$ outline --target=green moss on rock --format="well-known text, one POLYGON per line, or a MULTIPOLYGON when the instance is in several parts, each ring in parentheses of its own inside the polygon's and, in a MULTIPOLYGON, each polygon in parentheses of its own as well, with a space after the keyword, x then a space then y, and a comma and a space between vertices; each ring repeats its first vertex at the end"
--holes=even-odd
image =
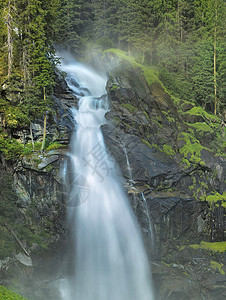
POLYGON ((145 139, 141 139, 142 143, 146 145, 150 148, 152 148, 151 144, 146 140, 145 139))
POLYGON ((185 247, 189 247, 195 250, 197 250, 201 249, 206 250, 212 252, 217 252, 221 253, 226 252, 226 242, 212 242, 214 243, 207 242, 203 242, 200 244, 195 244, 184 246, 183 246, 179 249, 180 251, 185 249, 185 247))
POLYGON ((163 150, 167 155, 171 156, 175 155, 175 152, 171 146, 172 145, 166 144, 163 145, 163 150))
POLYGON ((147 82, 149 86, 153 83, 156 82, 160 82, 160 81, 155 73, 157 73, 156 72, 155 68, 147 66, 145 66, 136 62, 135 58, 124 51, 123 51, 119 49, 112 48, 104 51, 104 53, 109 52, 113 53, 122 59, 123 59, 129 62, 133 67, 138 68, 142 71, 147 82))
POLYGON ((159 82, 159 80, 155 73, 155 70, 153 68, 140 65, 142 70, 144 74, 144 76, 149 86, 153 83, 155 82, 159 82))
POLYGON ((218 270, 220 274, 224 275, 225 273, 223 269, 221 268, 224 266, 223 263, 219 263, 215 261, 211 261, 210 264, 211 268, 215 269, 213 270, 218 270))
POLYGON ((180 148, 179 151, 181 155, 182 155, 184 159, 189 161, 189 162, 182 160, 186 165, 188 168, 190 165, 190 163, 201 164, 199 165, 205 166, 205 164, 201 159, 201 151, 204 149, 208 149, 202 146, 198 140, 190 133, 187 133, 183 132, 179 134, 179 136, 178 140, 183 140, 185 143, 185 145, 180 148))
POLYGON ((109 88, 113 91, 116 90, 118 87, 118 85, 114 84, 109 88))
POLYGON ((132 105, 127 103, 123 103, 121 106, 129 111, 129 112, 134 113, 134 112, 138 111, 138 109, 132 105))
POLYGON ((0 286, 0 299, 3 300, 27 300, 27 299, 20 295, 12 291, 11 291, 5 287, 4 286, 0 286))
POLYGON ((197 123, 189 124, 189 126, 190 126, 196 131, 199 133, 203 133, 207 132, 210 133, 214 133, 213 129, 207 124, 204 122, 195 122, 197 123))
POLYGON ((199 106, 196 106, 192 108, 184 113, 185 114, 193 115, 197 116, 201 116, 206 119, 212 121, 216 121, 220 122, 220 120, 217 116, 207 113, 203 108, 199 106))

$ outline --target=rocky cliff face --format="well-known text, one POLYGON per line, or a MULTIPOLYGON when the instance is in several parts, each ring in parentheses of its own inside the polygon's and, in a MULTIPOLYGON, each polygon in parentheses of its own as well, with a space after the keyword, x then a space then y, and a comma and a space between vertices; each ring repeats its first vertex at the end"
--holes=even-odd
MULTIPOLYGON (((148 251, 153 260, 165 262, 153 264, 153 275, 156 280, 159 299, 209 299, 223 299, 225 290, 225 256, 214 250, 202 250, 197 246, 197 251, 189 245, 205 242, 214 242, 225 241, 225 174, 226 160, 216 154, 213 142, 218 140, 217 133, 219 124, 215 125, 217 121, 214 116, 208 115, 200 108, 196 108, 194 104, 175 100, 163 89, 159 82, 153 82, 149 87, 141 69, 135 68, 127 61, 111 53, 105 53, 105 60, 110 73, 107 89, 111 105, 111 110, 107 117, 114 122, 114 127, 108 125, 104 126, 105 140, 116 159, 122 167, 123 176, 128 180, 128 192, 136 214, 141 225, 148 251), (211 251, 214 256, 213 260, 223 266, 221 270, 213 267, 215 263, 210 261, 211 251), (131 175, 129 174, 125 157, 125 147, 131 169, 131 175), (213 202, 203 201, 210 199, 209 194, 213 194, 213 202), (219 194, 224 194, 218 199, 219 194), (214 277, 215 272, 218 278, 214 277)), ((225 244, 221 243, 221 250, 225 252, 225 244)))
MULTIPOLYGON (((143 233, 145 243, 152 267, 157 299, 224 299, 226 283, 225 253, 226 249, 225 240, 225 179, 226 161, 215 150, 220 149, 222 130, 218 119, 192 104, 172 97, 166 92, 158 81, 148 84, 141 69, 111 52, 106 52, 103 62, 109 76, 107 88, 111 109, 107 115, 108 123, 102 127, 108 149, 120 167, 126 188, 143 233)), ((25 217, 29 215, 30 227, 34 227, 34 233, 44 231, 48 236, 42 242, 48 245, 48 250, 42 250, 39 242, 28 243, 27 248, 32 254, 32 265, 27 266, 23 260, 14 257, 10 263, 2 263, 1 268, 3 272, 2 282, 10 277, 6 269, 10 265, 13 271, 19 263, 18 273, 24 273, 24 267, 27 273, 23 278, 38 279, 42 273, 42 279, 36 281, 37 295, 33 295, 29 288, 24 288, 24 295, 33 299, 41 299, 51 289, 49 299, 58 297, 48 283, 61 277, 61 272, 54 264, 61 257, 66 241, 67 227, 65 223, 65 214, 66 200, 60 171, 65 161, 73 125, 70 108, 78 103, 61 77, 56 85, 54 104, 55 113, 49 124, 47 136, 65 146, 63 148, 42 153, 34 153, 28 157, 24 157, 12 165, 2 159, 1 170, 11 170, 18 199, 21 206, 19 210, 25 217), (36 250, 40 250, 42 254, 38 255, 36 250)), ((42 134, 42 121, 38 120, 32 126, 34 139, 38 141, 42 134)), ((30 130, 13 133, 26 141, 30 140, 30 130)))
MULTIPOLYGON (((39 149, 15 160, 6 159, 2 154, 0 158, 0 185, 3 189, 1 196, 7 195, 1 200, 1 206, 6 210, 8 214, 0 214, 0 220, 8 223, 8 230, 5 224, 0 224, 4 234, 0 236, 0 241, 6 251, 0 251, 0 284, 4 284, 21 293, 29 299, 58 299, 59 294, 54 283, 61 275, 60 264, 64 250, 67 231, 65 219, 67 205, 62 174, 63 167, 66 160, 69 147, 70 136, 74 127, 70 108, 77 105, 77 99, 68 88, 63 78, 59 76, 55 90, 53 111, 47 117, 47 141, 53 141, 58 146, 40 153, 40 144, 43 134, 43 120, 39 119, 32 123, 30 128, 25 128, 18 130, 12 129, 9 134, 15 139, 22 143, 31 143, 31 130, 33 140, 39 149), (10 201, 10 208, 5 204, 10 201), (9 186, 5 183, 10 180, 9 186)), ((5 128, 4 122, 0 125, 5 128)))

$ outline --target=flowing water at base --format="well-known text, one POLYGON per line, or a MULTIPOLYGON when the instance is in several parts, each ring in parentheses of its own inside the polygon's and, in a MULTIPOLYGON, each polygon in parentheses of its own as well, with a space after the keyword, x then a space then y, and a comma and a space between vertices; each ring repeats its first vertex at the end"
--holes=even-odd
POLYGON ((69 278, 65 278, 61 290, 63 300, 154 300, 153 296, 150 270, 139 227, 117 173, 114 160, 109 155, 106 149, 100 126, 106 122, 104 116, 108 109, 107 98, 102 96, 106 93, 105 89, 106 79, 99 76, 96 72, 77 62, 72 61, 68 64, 62 64, 62 70, 66 72, 68 84, 80 100, 78 109, 74 110, 75 130, 71 143, 70 162, 67 167, 66 180, 69 192, 68 221, 71 229, 74 252, 74 271, 69 278))

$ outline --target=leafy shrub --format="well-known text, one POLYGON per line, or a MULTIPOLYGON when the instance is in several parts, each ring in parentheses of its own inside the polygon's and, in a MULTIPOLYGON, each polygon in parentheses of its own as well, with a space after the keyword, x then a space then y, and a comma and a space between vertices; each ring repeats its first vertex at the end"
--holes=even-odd
POLYGON ((51 144, 46 148, 47 151, 59 149, 59 148, 63 147, 63 145, 59 143, 55 142, 51 144))
POLYGON ((23 152, 24 148, 23 145, 18 142, 14 139, 9 139, 6 133, 0 132, 0 153, 1 151, 4 155, 6 159, 15 159, 20 156, 23 152))

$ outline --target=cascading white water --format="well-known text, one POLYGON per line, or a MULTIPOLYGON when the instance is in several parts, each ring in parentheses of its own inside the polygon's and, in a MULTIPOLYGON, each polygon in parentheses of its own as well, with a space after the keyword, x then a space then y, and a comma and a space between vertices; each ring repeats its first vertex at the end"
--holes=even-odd
POLYGON ((106 79, 101 77, 92 70, 74 61, 69 64, 62 64, 62 68, 67 74, 67 80, 70 87, 80 99, 78 110, 74 111, 76 129, 71 141, 70 165, 69 202, 68 213, 73 239, 75 261, 73 274, 65 280, 62 289, 62 300, 154 300, 150 270, 139 227, 133 213, 116 171, 114 162, 106 150, 100 126, 105 123, 105 114, 108 108, 104 99, 106 79))
POLYGON ((127 150, 124 144, 123 146, 123 150, 126 158, 127 168, 129 176, 129 182, 130 186, 133 186, 133 182, 134 184, 132 176, 132 172, 128 156, 127 150))
POLYGON ((148 224, 149 233, 150 237, 151 245, 154 246, 154 236, 153 232, 151 219, 148 208, 147 203, 147 201, 145 197, 143 192, 141 193, 142 197, 144 210, 147 218, 148 224))

